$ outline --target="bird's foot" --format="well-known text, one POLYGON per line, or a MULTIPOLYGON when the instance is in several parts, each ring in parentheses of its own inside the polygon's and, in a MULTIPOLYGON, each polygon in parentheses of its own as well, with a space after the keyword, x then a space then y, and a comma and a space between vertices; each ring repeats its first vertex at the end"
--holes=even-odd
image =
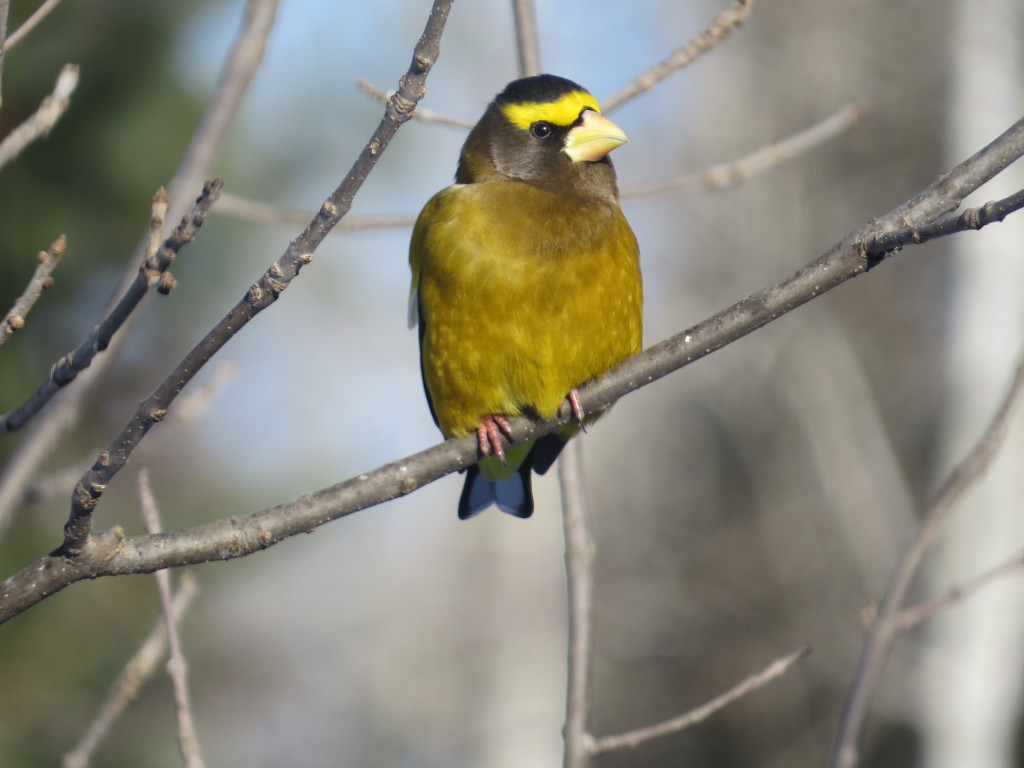
POLYGON ((584 423, 584 412, 580 402, 577 390, 571 389, 567 395, 570 405, 574 421, 576 421, 582 432, 586 432, 586 427, 584 423))
POLYGON ((492 414, 484 418, 477 430, 478 443, 481 453, 486 457, 493 455, 499 458, 502 464, 506 464, 505 452, 501 439, 502 433, 510 440, 514 440, 509 424, 505 417, 500 414, 492 414))

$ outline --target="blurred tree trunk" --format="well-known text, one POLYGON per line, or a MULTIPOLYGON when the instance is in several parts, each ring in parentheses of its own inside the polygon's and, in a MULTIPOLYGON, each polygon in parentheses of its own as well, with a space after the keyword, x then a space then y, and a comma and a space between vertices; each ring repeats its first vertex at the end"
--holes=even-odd
MULTIPOLYGON (((1014 755, 1021 700, 1024 582, 1012 578, 984 591, 960 608, 937 617, 926 627, 929 649, 923 669, 922 695, 924 751, 922 764, 931 768, 1001 768, 1019 764, 1014 755)), ((1016 359, 1024 343, 1024 223, 1010 221, 981 236, 954 239, 945 354, 946 401, 938 471, 943 474, 975 440, 1003 394, 1016 359)), ((1024 98, 1021 39, 1024 34, 1024 10, 1018 0, 957 0, 949 45, 951 86, 948 101, 948 162, 958 162, 1019 118, 1024 98)), ((945 589, 1014 555, 1024 537, 1020 500, 1024 494, 1024 433, 1018 413, 998 460, 981 486, 968 495, 954 516, 928 576, 930 590, 945 589)), ((1024 186, 1024 168, 1010 169, 971 204, 978 204, 1024 186)))

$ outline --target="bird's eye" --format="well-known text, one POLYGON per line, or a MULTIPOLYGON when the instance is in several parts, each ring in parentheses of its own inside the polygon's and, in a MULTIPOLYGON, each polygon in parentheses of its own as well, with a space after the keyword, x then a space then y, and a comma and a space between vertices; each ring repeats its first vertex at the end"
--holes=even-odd
POLYGON ((544 121, 540 121, 532 124, 530 128, 531 135, 539 139, 547 138, 552 132, 552 128, 550 124, 544 121))

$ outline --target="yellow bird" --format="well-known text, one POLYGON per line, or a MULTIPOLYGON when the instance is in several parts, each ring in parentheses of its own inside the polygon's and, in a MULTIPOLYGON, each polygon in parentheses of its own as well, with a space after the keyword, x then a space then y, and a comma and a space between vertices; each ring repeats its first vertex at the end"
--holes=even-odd
POLYGON ((462 148, 454 184, 436 194, 419 213, 410 244, 412 279, 409 314, 410 327, 419 324, 421 371, 431 413, 446 439, 476 433, 483 460, 469 468, 457 513, 464 520, 493 505, 524 519, 533 513, 531 469, 543 475, 585 420, 575 389, 607 372, 642 347, 642 288, 637 241, 619 206, 616 178, 608 153, 628 140, 624 132, 602 115, 592 94, 561 76, 541 75, 511 82, 487 108, 462 148), (547 436, 502 450, 501 434, 513 439, 506 419, 524 414, 552 418, 568 396, 576 422, 547 436))

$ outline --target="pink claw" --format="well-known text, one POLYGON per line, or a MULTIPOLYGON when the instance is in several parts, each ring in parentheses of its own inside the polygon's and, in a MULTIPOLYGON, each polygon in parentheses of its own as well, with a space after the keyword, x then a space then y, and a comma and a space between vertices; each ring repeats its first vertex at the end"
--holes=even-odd
POLYGON ((500 414, 492 414, 484 418, 477 430, 477 434, 480 451, 486 457, 493 455, 498 457, 502 463, 506 465, 505 451, 501 439, 502 433, 511 441, 513 437, 508 422, 505 417, 500 414))
POLYGON ((574 389, 569 391, 567 397, 570 403, 573 418, 578 424, 582 432, 586 432, 586 427, 584 423, 584 412, 579 399, 578 392, 574 389))

